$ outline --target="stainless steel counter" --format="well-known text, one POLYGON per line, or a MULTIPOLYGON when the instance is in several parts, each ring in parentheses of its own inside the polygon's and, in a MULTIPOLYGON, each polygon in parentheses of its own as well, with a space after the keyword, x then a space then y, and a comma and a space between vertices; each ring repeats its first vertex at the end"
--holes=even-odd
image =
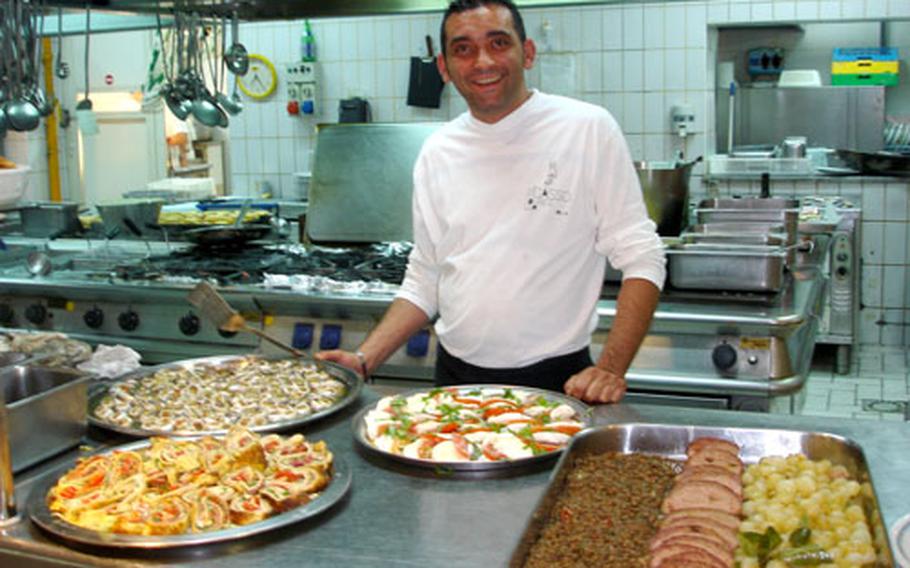
MULTIPOLYGON (((51 559, 71 565, 186 565, 221 568, 259 566, 422 566, 468 567, 505 565, 529 515, 547 485, 549 469, 510 478, 469 480, 427 477, 419 472, 395 469, 369 461, 354 449, 350 421, 358 405, 305 431, 310 438, 325 439, 335 453, 348 462, 354 474, 351 494, 325 515, 272 533, 230 543, 181 551, 127 554, 103 549, 70 549, 47 537, 27 519, 0 532, 0 566, 47 566, 51 559)), ((626 404, 597 408, 595 423, 638 422, 689 425, 772 428, 831 432, 856 440, 864 448, 887 527, 910 510, 904 491, 910 444, 905 423, 841 420, 626 404)), ((17 499, 23 504, 40 472, 33 470, 17 477, 17 499)), ((367 388, 360 399, 364 405, 378 396, 367 388)), ((56 460, 57 464, 73 458, 76 452, 56 460)))

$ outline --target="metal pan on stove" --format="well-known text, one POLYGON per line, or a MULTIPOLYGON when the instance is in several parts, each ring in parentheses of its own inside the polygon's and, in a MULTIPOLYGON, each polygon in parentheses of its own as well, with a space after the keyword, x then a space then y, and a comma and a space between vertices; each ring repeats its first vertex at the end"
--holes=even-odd
MULTIPOLYGON (((248 357, 255 357, 267 360, 284 360, 290 357, 266 357, 255 355, 229 355, 183 360, 146 368, 127 374, 92 391, 89 396, 88 407, 88 420, 90 424, 106 429, 133 436, 144 436, 162 435, 177 436, 218 435, 226 433, 228 429, 198 430, 160 430, 144 428, 138 424, 127 426, 112 423, 99 418, 94 411, 107 395, 113 385, 131 379, 142 380, 160 371, 169 369, 194 368, 203 365, 216 365, 242 359, 248 357)), ((327 362, 323 362, 324 370, 334 378, 342 382, 347 387, 344 395, 329 407, 307 414, 301 414, 293 419, 279 420, 264 424, 246 426, 251 431, 260 433, 283 430, 308 424, 340 411, 356 401, 364 384, 356 373, 345 367, 327 362)))
POLYGON ((182 233, 185 238, 198 246, 209 247, 228 247, 241 246, 252 241, 264 239, 271 231, 271 226, 265 225, 252 224, 239 226, 224 225, 200 227, 187 230, 182 233))
MULTIPOLYGON (((380 449, 369 440, 365 418, 370 411, 377 408, 377 403, 360 410, 353 419, 352 426, 355 441, 360 448, 369 455, 381 461, 390 462, 390 465, 421 470, 427 470, 439 476, 454 477, 479 477, 494 476, 535 470, 545 462, 551 461, 561 454, 564 448, 523 458, 494 461, 440 461, 413 458, 380 449)), ((555 405, 566 404, 575 411, 575 415, 571 420, 583 423, 587 429, 592 424, 591 407, 579 400, 553 391, 523 386, 488 384, 476 384, 445 388, 454 388, 463 396, 469 396, 472 391, 484 389, 521 391, 544 397, 548 403, 555 405)), ((395 396, 404 398, 423 393, 430 394, 434 389, 414 389, 395 396)))

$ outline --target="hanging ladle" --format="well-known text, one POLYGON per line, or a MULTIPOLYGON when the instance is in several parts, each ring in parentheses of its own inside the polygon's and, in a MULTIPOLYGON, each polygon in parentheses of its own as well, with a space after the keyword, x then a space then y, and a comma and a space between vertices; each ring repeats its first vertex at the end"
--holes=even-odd
MULTIPOLYGON (((27 56, 23 39, 24 29, 21 4, 16 5, 15 23, 21 28, 16 35, 16 55, 7 52, 8 60, 16 73, 16 81, 11 91, 15 91, 15 98, 6 103, 4 109, 9 126, 14 130, 22 132, 36 129, 40 123, 40 115, 36 107, 23 97, 23 84, 25 80, 23 66, 23 62, 27 56)), ((12 30, 7 31, 11 34, 12 30)))
POLYGON ((232 19, 232 44, 224 54, 224 61, 229 71, 234 74, 242 76, 246 74, 249 68, 249 57, 246 48, 238 41, 239 27, 237 12, 234 11, 232 19))
MULTIPOLYGON (((232 96, 227 96, 222 89, 226 73, 224 71, 225 64, 224 57, 218 66, 218 91, 216 97, 217 102, 229 115, 236 116, 244 109, 242 103, 237 92, 237 80, 235 76, 234 81, 234 88, 232 96)), ((221 46, 221 51, 225 53, 226 34, 227 22, 225 17, 222 21, 221 46)))
POLYGON ((89 83, 89 59, 90 37, 90 27, 91 5, 89 1, 86 5, 86 29, 84 55, 85 89, 84 98, 76 104, 76 111, 91 111, 93 107, 92 102, 89 97, 90 86, 89 83))

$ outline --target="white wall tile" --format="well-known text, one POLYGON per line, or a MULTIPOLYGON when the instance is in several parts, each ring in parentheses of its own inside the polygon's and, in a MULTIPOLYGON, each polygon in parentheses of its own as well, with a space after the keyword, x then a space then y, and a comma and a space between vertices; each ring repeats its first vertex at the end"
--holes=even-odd
POLYGON ((598 9, 585 9, 581 11, 582 36, 581 41, 581 49, 585 51, 600 51, 602 48, 602 35, 603 31, 601 11, 598 7, 598 9))
MULTIPOLYGON (((412 53, 410 49, 409 21, 405 18, 393 18, 391 22, 391 28, 389 31, 391 41, 390 48, 390 53, 391 57, 396 58, 410 57, 412 55, 417 55, 420 53, 412 53)), ((439 42, 438 32, 433 34, 435 47, 437 51, 442 51, 439 42)))
POLYGON ((777 21, 794 21, 796 18, 796 9, 797 1, 789 0, 791 1, 786 1, 776 0, 773 5, 773 18, 777 21))
POLYGON ((881 316, 878 310, 870 309, 865 309, 860 312, 859 323, 859 340, 861 344, 868 344, 877 345, 881 343, 881 327, 877 322, 881 316))
POLYGON ((580 57, 582 84, 583 91, 588 93, 593 92, 599 92, 603 90, 603 81, 602 56, 600 52, 583 52, 580 57))
POLYGON ((905 296, 906 278, 906 266, 885 266, 883 270, 883 290, 882 295, 883 305, 887 308, 893 308, 898 309, 902 308, 905 296))
POLYGON ((888 8, 888 0, 865 0, 865 17, 870 18, 882 18, 890 15, 888 8))
POLYGON ((259 138, 262 134, 262 116, 261 103, 256 102, 249 98, 245 98, 244 105, 244 112, 240 116, 244 117, 246 129, 246 134, 248 138, 259 138))
POLYGON ((684 6, 680 5, 668 5, 665 11, 664 23, 665 37, 665 46, 668 48, 681 48, 685 47, 686 41, 686 11, 684 6))
POLYGON ((883 230, 884 249, 882 257, 885 264, 904 264, 906 261, 908 246, 907 233, 907 224, 904 222, 885 222, 883 230))
POLYGON ((659 48, 663 48, 665 44, 664 39, 664 10, 663 6, 655 5, 649 5, 644 8, 644 14, 643 18, 644 24, 644 47, 648 50, 659 48))
POLYGON ((888 183, 885 189, 885 220, 903 221, 907 221, 908 197, 908 192, 910 192, 910 187, 904 183, 888 183))
POLYGON ((624 121, 622 125, 624 132, 638 134, 643 132, 644 118, 644 98, 642 94, 638 93, 626 93, 623 98, 624 114, 624 121))
POLYGON ((730 7, 726 0, 710 1, 707 6, 707 20, 708 24, 726 23, 730 20, 730 7))
POLYGON ((560 38, 560 49, 566 51, 578 51, 582 49, 582 31, 581 10, 566 8, 561 10, 561 26, 558 35, 560 38))
POLYGON ((643 67, 644 73, 644 89, 647 91, 661 91, 664 87, 664 50, 645 50, 643 67))
POLYGON ((618 92, 616 93, 605 93, 604 98, 604 105, 620 126, 622 126, 624 119, 624 115, 623 94, 618 92))
POLYGON ((863 211, 862 214, 864 220, 869 220, 873 221, 884 220, 884 205, 885 185, 879 182, 863 182, 863 189, 861 206, 863 211))
POLYGON ((846 19, 855 19, 863 17, 864 14, 865 0, 849 0, 842 3, 841 7, 842 11, 842 17, 846 19))
POLYGON ((664 63, 665 64, 664 87, 667 90, 681 90, 685 89, 685 53, 681 50, 667 50, 664 63))
POLYGON ((705 4, 695 3, 686 5, 686 47, 705 49, 707 45, 706 35, 707 21, 707 16, 705 4))
POLYGON ((878 264, 882 263, 884 254, 883 245, 884 223, 864 220, 862 223, 862 257, 866 263, 878 264))
POLYGON ((646 134, 644 137, 644 151, 643 158, 646 160, 663 160, 666 156, 664 148, 664 136, 657 134, 646 134))
MULTIPOLYGON (((668 122, 666 109, 664 101, 664 94, 660 92, 644 94, 644 132, 653 134, 666 132, 668 129, 668 122)), ((664 143, 661 142, 661 148, 664 143)))
POLYGON ((640 134, 628 134, 626 138, 630 153, 634 161, 643 159, 644 152, 643 145, 643 136, 640 134))
POLYGON ((841 8, 841 0, 819 0, 819 18, 825 20, 840 19, 842 15, 841 8))
POLYGON ((905 0, 888 0, 888 15, 891 17, 910 17, 910 3, 905 0))
POLYGON ((756 2, 751 5, 751 21, 756 22, 768 22, 773 20, 773 11, 771 2, 756 2))
POLYGON ((394 69, 396 66, 409 67, 409 63, 403 61, 391 60, 376 63, 376 95, 379 97, 391 97, 395 96, 394 79, 395 74, 394 69))
POLYGON ((879 265, 864 264, 862 268, 861 277, 861 303, 866 306, 874 307, 878 307, 882 306, 882 281, 883 267, 879 265))
POLYGON ((643 69, 644 59, 644 52, 637 50, 623 51, 623 89, 626 91, 639 91, 643 90, 643 79, 644 73, 643 69))
POLYGON ((354 32, 358 39, 357 44, 356 56, 358 60, 369 59, 375 58, 376 54, 376 49, 374 31, 374 22, 372 18, 365 18, 356 20, 354 27, 354 32))
POLYGON ((707 64, 705 58, 705 50, 686 50, 686 89, 691 90, 697 90, 704 89, 707 83, 706 70, 707 64))
POLYGON ((644 46, 644 30, 643 9, 639 6, 625 6, 622 12, 623 40, 623 49, 642 49, 644 46))
POLYGON ((882 326, 881 335, 881 344, 887 346, 898 346, 904 344, 904 315, 903 310, 893 310, 885 309, 883 313, 885 325, 882 326))
POLYGON ((602 26, 602 49, 606 50, 623 49, 623 11, 621 7, 611 7, 603 9, 602 26))
POLYGON ((254 176, 263 174, 264 168, 263 146, 261 139, 250 139, 247 144, 248 148, 247 153, 247 166, 246 173, 254 176))
POLYGON ((623 90, 623 59, 622 52, 616 51, 611 51, 603 53, 603 87, 606 92, 619 91, 623 90))
POLYGON ((796 3, 796 17, 798 21, 815 20, 819 18, 819 8, 817 0, 798 0, 796 3))
POLYGON ((277 145, 278 147, 278 171, 282 173, 287 174, 297 171, 297 162, 293 143, 289 140, 280 140, 277 145))
POLYGON ((751 19, 751 7, 749 4, 741 3, 731 3, 729 7, 729 23, 740 23, 749 22, 751 19))

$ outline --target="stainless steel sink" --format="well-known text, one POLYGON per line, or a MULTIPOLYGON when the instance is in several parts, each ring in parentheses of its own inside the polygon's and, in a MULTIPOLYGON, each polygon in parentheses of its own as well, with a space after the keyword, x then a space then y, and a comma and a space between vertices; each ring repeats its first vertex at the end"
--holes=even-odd
POLYGON ((12 454, 13 471, 20 471, 48 457, 78 444, 86 430, 87 386, 88 376, 81 372, 70 369, 18 365, 0 369, 0 385, 7 408, 10 450, 12 454))

